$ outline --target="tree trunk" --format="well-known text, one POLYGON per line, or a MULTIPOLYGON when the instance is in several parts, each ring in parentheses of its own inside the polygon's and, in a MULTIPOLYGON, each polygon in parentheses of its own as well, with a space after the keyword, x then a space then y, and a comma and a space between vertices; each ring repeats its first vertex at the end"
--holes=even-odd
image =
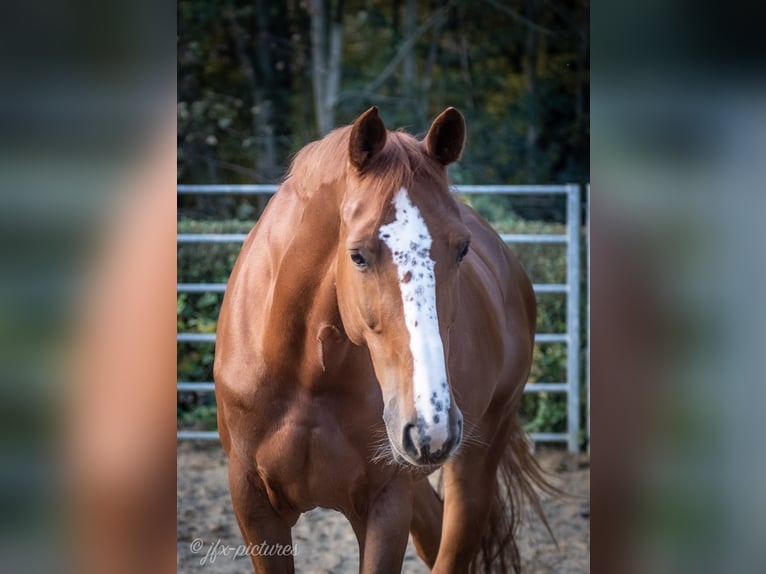
MULTIPOLYGON (((227 14, 238 57, 246 78, 249 85, 251 98, 251 106, 256 107, 259 99, 256 67, 247 46, 248 35, 241 25, 234 9, 232 9, 227 14)), ((258 130, 258 124, 253 114, 252 123, 253 135, 256 135, 258 130)))
POLYGON ((469 109, 473 109, 475 103, 473 93, 473 80, 469 55, 469 49, 467 40, 465 34, 464 26, 466 21, 464 5, 458 5, 457 26, 456 32, 457 36, 457 41, 460 59, 462 76, 465 83, 466 98, 466 102, 469 109))
MULTIPOLYGON (((272 33, 272 24, 268 6, 256 0, 254 29, 250 31, 245 29, 239 19, 236 8, 232 8, 227 14, 238 57, 248 82, 250 90, 252 132, 256 142, 253 163, 257 183, 270 183, 276 180, 281 169, 277 162, 277 154, 275 138, 275 116, 273 106, 273 100, 277 91, 276 80, 273 69, 272 54, 269 37, 272 33), (251 46, 254 42, 256 53, 254 56, 251 46)), ((254 200, 256 212, 261 214, 268 199, 262 195, 257 195, 254 200)))
POLYGON ((344 4, 343 0, 338 0, 335 9, 330 28, 328 73, 325 106, 328 124, 328 128, 323 134, 335 127, 335 107, 337 103, 341 76, 341 67, 343 40, 343 14, 344 4))
POLYGON ((314 103, 317 127, 320 136, 325 136, 335 125, 335 106, 337 102, 340 80, 343 32, 343 0, 338 0, 333 11, 332 0, 311 0, 311 7, 312 82, 314 94, 314 103))
POLYGON ((324 43, 326 24, 325 0, 311 0, 311 35, 312 57, 312 82, 314 94, 314 102, 316 121, 319 134, 324 135, 328 130, 324 111, 325 93, 325 84, 324 80, 326 69, 324 43))
MULTIPOLYGON (((528 26, 527 31, 525 58, 525 104, 527 115, 526 136, 525 140, 526 152, 526 177, 529 183, 535 183, 537 179, 537 150, 538 126, 537 81, 538 43, 538 32, 536 26, 528 26)), ((527 19, 536 24, 539 18, 539 0, 525 0, 527 19)))
POLYGON ((401 0, 392 0, 392 24, 393 38, 397 41, 400 34, 400 18, 401 0))
MULTIPOLYGON (((401 95, 408 98, 413 95, 415 78, 415 50, 413 49, 408 52, 403 61, 401 81, 401 95)), ((406 5, 404 28, 404 34, 405 38, 410 38, 415 34, 417 14, 417 4, 415 0, 407 0, 406 5)))
POLYGON ((258 69, 260 80, 256 90, 258 100, 256 104, 256 112, 258 130, 256 134, 258 145, 256 168, 264 181, 270 183, 276 180, 279 169, 276 163, 276 148, 275 144, 273 102, 276 90, 269 37, 272 28, 268 3, 255 1, 257 12, 257 38, 256 47, 258 62, 258 69))
POLYGON ((585 77, 589 51, 589 13, 586 9, 582 17, 582 27, 583 33, 580 40, 577 64, 576 91, 576 107, 575 126, 579 133, 583 133, 586 122, 585 118, 587 97, 585 93, 588 82, 585 77))
POLYGON ((432 35, 430 46, 422 77, 420 111, 421 120, 425 121, 428 116, 429 111, 428 106, 432 80, 433 69, 436 64, 444 19, 441 12, 445 0, 434 0, 434 10, 437 15, 432 35))

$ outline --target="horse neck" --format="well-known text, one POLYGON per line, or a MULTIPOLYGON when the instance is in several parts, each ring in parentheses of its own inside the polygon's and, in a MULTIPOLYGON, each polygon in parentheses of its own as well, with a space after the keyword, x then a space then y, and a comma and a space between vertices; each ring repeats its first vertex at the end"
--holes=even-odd
POLYGON ((283 223, 294 227, 294 231, 279 260, 272 286, 272 298, 265 332, 269 334, 269 340, 265 342, 265 351, 279 364, 298 356, 313 357, 317 341, 317 334, 323 325, 331 325, 342 333, 342 327, 335 288, 335 270, 340 220, 337 201, 334 196, 320 190, 307 198, 305 206, 298 221, 289 221, 283 223))

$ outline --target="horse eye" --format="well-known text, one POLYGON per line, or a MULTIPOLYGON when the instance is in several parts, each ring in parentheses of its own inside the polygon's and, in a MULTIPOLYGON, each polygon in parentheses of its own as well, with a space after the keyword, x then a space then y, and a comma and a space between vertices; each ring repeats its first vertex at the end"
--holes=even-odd
POLYGON ((353 251, 350 255, 352 261, 356 266, 360 268, 364 268, 368 267, 368 263, 364 256, 358 251, 353 251))
POLYGON ((457 259, 457 262, 460 263, 468 253, 470 243, 466 242, 462 247, 457 259))

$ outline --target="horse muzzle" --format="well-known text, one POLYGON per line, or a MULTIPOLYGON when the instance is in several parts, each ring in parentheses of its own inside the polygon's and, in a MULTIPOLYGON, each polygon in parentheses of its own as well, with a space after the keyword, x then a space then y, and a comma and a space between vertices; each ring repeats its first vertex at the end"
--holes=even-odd
POLYGON ((430 424, 421 416, 414 417, 411 421, 398 425, 399 433, 394 430, 398 426, 386 424, 394 452, 407 463, 416 466, 430 466, 443 464, 458 448, 462 440, 463 426, 463 415, 457 407, 453 407, 446 414, 444 424, 430 424))

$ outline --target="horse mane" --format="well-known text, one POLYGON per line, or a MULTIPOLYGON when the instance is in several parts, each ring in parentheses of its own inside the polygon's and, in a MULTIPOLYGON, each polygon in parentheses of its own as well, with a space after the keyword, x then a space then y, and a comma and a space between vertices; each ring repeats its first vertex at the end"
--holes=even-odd
MULTIPOLYGON (((438 163, 429 159, 424 150, 422 143, 405 131, 388 131, 384 148, 371 159, 362 172, 355 174, 365 185, 366 193, 384 194, 389 195, 403 187, 410 188, 415 177, 446 182, 446 170, 438 163)), ((307 144, 295 156, 285 177, 285 182, 290 181, 299 196, 308 199, 317 191, 326 186, 334 187, 346 178, 349 168, 349 142, 352 126, 345 126, 334 130, 321 139, 307 144)))

